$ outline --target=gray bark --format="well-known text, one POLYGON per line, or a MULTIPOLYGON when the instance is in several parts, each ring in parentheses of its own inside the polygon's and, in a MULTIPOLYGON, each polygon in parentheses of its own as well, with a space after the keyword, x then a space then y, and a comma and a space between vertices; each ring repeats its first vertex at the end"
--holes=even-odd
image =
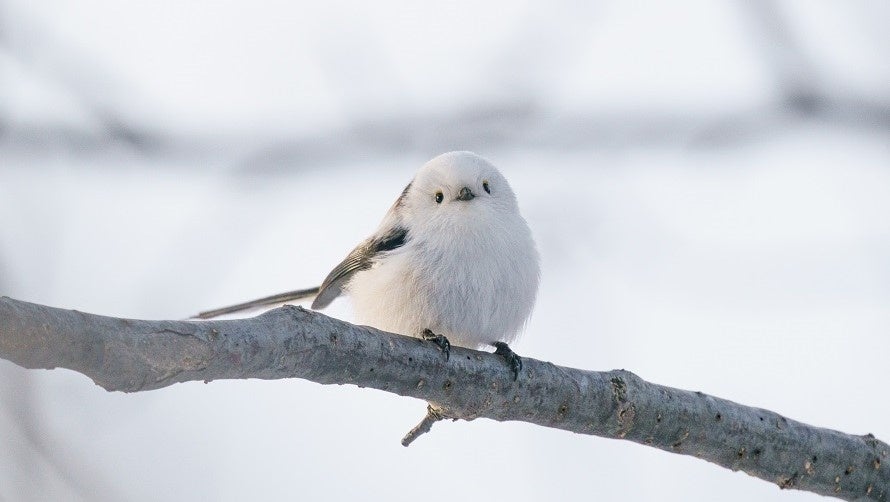
POLYGON ((849 500, 867 499, 885 501, 890 497, 890 446, 871 435, 857 436, 807 425, 771 412, 703 394, 652 384, 625 370, 598 372, 567 368, 527 357, 517 382, 500 356, 453 346, 449 362, 432 343, 343 322, 303 308, 286 306, 249 319, 214 321, 151 321, 114 318, 32 304, 0 297, 0 356, 26 368, 67 368, 83 373, 109 391, 134 392, 162 388, 178 382, 254 378, 301 378, 324 384, 353 384, 429 401, 430 413, 405 440, 412 440, 441 418, 515 420, 602 437, 629 440, 670 452, 698 457, 729 469, 742 471, 785 488, 799 489, 849 500))

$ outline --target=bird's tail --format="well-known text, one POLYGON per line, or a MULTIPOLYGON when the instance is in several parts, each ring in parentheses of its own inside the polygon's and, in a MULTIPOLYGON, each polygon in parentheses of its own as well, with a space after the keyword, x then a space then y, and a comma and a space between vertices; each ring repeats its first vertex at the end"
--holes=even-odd
POLYGON ((272 305, 281 304, 292 301, 313 297, 317 295, 319 291, 319 287, 305 289, 286 292, 233 305, 212 310, 201 312, 188 319, 211 319, 219 316, 272 305))

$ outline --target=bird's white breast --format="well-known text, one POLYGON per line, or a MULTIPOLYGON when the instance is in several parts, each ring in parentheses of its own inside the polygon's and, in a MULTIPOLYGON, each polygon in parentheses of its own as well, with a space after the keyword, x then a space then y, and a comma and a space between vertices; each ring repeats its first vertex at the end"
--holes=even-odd
POLYGON ((537 291, 539 271, 537 254, 528 226, 518 214, 482 226, 471 221, 454 229, 410 237, 407 244, 382 258, 374 267, 357 273, 347 287, 355 305, 357 322, 404 335, 417 336, 426 328, 445 336, 455 345, 475 348, 498 341, 509 343, 516 339, 531 312, 537 291))

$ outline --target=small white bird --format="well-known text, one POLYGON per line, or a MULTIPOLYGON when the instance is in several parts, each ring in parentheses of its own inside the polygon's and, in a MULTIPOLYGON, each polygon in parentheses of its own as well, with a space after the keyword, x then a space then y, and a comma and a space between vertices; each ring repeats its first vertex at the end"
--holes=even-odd
POLYGON ((516 339, 532 311, 539 283, 539 259, 529 227, 520 214, 515 195, 504 176, 487 160, 471 152, 449 152, 432 159, 423 166, 388 211, 378 229, 332 270, 319 288, 292 292, 199 314, 205 318, 263 305, 279 303, 317 294, 312 309, 323 309, 344 292, 354 301, 357 322, 391 332, 433 340, 448 356, 450 344, 473 348, 491 345, 508 360, 516 378, 521 367, 521 360, 507 345, 516 339))

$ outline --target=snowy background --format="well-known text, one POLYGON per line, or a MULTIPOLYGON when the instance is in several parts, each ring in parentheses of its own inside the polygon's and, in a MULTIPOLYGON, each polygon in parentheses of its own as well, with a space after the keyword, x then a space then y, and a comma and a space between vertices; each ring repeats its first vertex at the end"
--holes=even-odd
MULTIPOLYGON (((444 150, 471 149, 493 160, 511 181, 543 255, 543 281, 536 310, 517 353, 585 369, 626 368, 649 380, 771 409, 807 423, 890 440, 890 30, 890 4, 885 1, 675 1, 642 6, 618 2, 538 3, 295 2, 0 0, 0 294, 55 306, 136 318, 181 318, 209 308, 314 284, 372 229, 420 164, 444 150)), ((293 381, 224 381, 184 384, 138 395, 107 394, 85 377, 65 370, 27 371, 0 360, 0 501, 361 500, 817 500, 707 463, 626 442, 584 436, 518 423, 442 423, 406 450, 398 441, 423 415, 426 404, 374 391, 293 381)), ((338 301, 327 313, 350 320, 349 301, 338 301)))

